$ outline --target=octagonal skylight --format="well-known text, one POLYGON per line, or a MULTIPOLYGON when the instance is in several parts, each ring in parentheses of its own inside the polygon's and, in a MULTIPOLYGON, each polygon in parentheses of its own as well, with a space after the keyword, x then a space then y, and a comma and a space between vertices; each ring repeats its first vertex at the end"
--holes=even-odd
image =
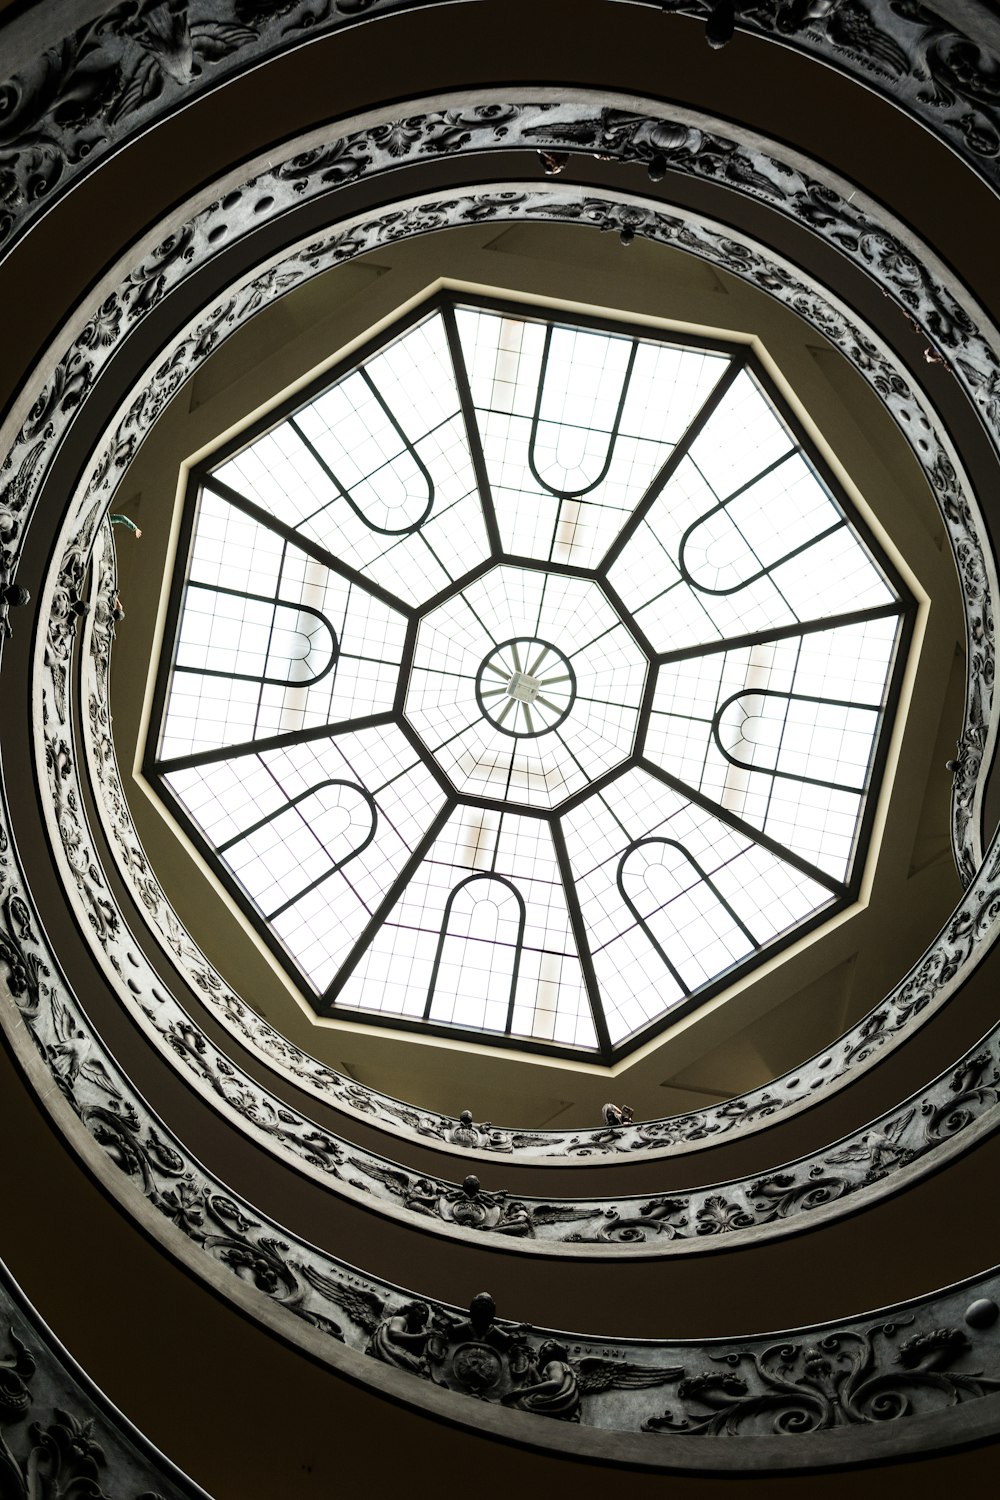
POLYGON ((145 772, 317 1012, 612 1059, 855 897, 913 607, 898 578, 744 346, 442 296, 192 472, 145 772))

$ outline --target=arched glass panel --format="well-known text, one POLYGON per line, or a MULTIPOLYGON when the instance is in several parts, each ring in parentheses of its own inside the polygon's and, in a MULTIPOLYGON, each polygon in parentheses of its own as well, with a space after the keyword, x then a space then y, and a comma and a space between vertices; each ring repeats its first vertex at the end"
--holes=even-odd
POLYGON ((331 670, 337 655, 337 638, 331 623, 317 609, 239 590, 192 581, 187 584, 187 596, 174 670, 282 686, 307 687, 319 682, 331 670))
POLYGON ((676 841, 656 836, 637 841, 623 855, 618 865, 617 880, 620 895, 677 983, 688 993, 746 956, 759 945, 699 863, 676 841))
POLYGON ((271 921, 365 850, 375 836, 378 818, 377 806, 366 788, 346 780, 329 779, 301 793, 219 846, 218 850, 241 881, 271 921))
POLYGON ((800 455, 792 454, 780 458, 774 466, 742 489, 698 517, 687 527, 680 540, 678 559, 681 574, 692 587, 705 594, 722 595, 738 593, 840 528, 846 523, 800 455))
POLYGON ((510 1031, 525 924, 525 903, 514 885, 500 876, 474 875, 459 883, 449 895, 442 922, 424 1014, 428 1019, 498 1031, 510 1031))
POLYGON ((637 344, 580 330, 548 326, 546 330, 529 446, 529 467, 538 484, 559 498, 578 498, 596 489, 605 478, 611 465, 636 355, 637 344))
POLYGON ((768 689, 738 691, 722 702, 712 720, 712 733, 719 750, 732 765, 789 779, 853 791, 864 790, 880 716, 880 707, 768 689))
POLYGON ((301 439, 360 520, 373 531, 386 535, 406 535, 419 529, 430 516, 435 500, 435 487, 430 472, 367 370, 362 369, 342 382, 336 393, 338 400, 352 410, 353 419, 365 427, 364 441, 349 460, 355 476, 349 480, 342 471, 349 455, 340 449, 335 426, 323 424, 329 420, 321 403, 289 420, 289 426, 301 439))

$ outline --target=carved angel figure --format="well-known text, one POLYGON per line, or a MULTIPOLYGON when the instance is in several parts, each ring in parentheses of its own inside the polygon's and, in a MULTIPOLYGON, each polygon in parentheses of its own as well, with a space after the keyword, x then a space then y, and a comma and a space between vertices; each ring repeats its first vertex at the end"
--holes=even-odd
POLYGON ((867 1181, 883 1176, 890 1167, 904 1164, 912 1158, 913 1151, 901 1145, 899 1141, 916 1112, 911 1108, 907 1113, 888 1123, 884 1129, 872 1129, 865 1133, 861 1141, 853 1143, 838 1153, 832 1153, 826 1158, 829 1163, 838 1165, 868 1162, 867 1181))
POLYGON ((341 1282, 305 1262, 295 1267, 307 1282, 328 1301, 334 1303, 368 1336, 365 1353, 395 1367, 427 1378, 431 1376, 428 1344, 440 1337, 440 1330, 427 1304, 418 1300, 404 1302, 394 1312, 376 1292, 341 1282))
POLYGON ((382 1319, 372 1334, 365 1352, 386 1363, 426 1377, 431 1373, 425 1351, 433 1330, 427 1326, 430 1315, 429 1307, 421 1301, 407 1302, 395 1315, 382 1319))
MULTIPOLYGON (((8 617, 10 608, 25 606, 29 601, 30 595, 27 589, 13 582, 13 564, 9 565, 4 555, 0 553, 0 640, 13 634, 8 617)), ((16 531, 16 526, 9 512, 4 511, 0 516, 0 523, 9 518, 12 529, 16 531)), ((0 531, 0 542, 4 536, 0 531)))
POLYGON ((569 1421, 580 1421, 580 1392, 579 1383, 565 1347, 554 1340, 547 1340, 539 1350, 536 1365, 537 1381, 510 1392, 501 1398, 502 1404, 523 1411, 569 1421))
POLYGON ((539 1350, 535 1365, 539 1378, 534 1384, 520 1387, 502 1398, 502 1403, 519 1409, 571 1421, 580 1421, 581 1398, 586 1395, 596 1395, 609 1390, 640 1390, 678 1380, 683 1374, 683 1368, 674 1366, 641 1367, 625 1361, 588 1355, 571 1363, 566 1347, 555 1340, 546 1340, 539 1350))

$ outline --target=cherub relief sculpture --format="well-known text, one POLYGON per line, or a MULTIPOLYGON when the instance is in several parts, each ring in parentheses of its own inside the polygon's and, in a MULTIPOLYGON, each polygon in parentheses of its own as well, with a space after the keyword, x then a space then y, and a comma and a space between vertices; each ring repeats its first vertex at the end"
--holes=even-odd
POLYGON ((27 589, 13 581, 13 564, 0 552, 0 640, 13 634, 8 618, 10 609, 24 606, 30 601, 30 595, 27 589))
MULTIPOLYGON (((489 1191, 483 1188, 477 1176, 469 1173, 458 1187, 436 1182, 425 1177, 417 1177, 392 1164, 353 1156, 347 1165, 382 1184, 407 1209, 465 1229, 498 1233, 513 1237, 532 1237, 538 1227, 559 1223, 573 1223, 600 1217, 601 1208, 571 1203, 559 1204, 531 1204, 509 1197, 505 1190, 489 1191)), ((364 1181, 351 1177, 352 1184, 369 1190, 364 1181)))
POLYGON ((613 1390, 643 1389, 678 1379, 684 1372, 676 1367, 642 1367, 622 1359, 588 1354, 572 1355, 565 1344, 550 1336, 535 1344, 526 1325, 498 1325, 495 1301, 489 1292, 480 1292, 471 1301, 467 1316, 413 1299, 392 1303, 366 1288, 338 1281, 303 1263, 297 1267, 308 1283, 347 1314, 367 1338, 364 1351, 375 1359, 449 1389, 526 1412, 565 1421, 580 1421, 582 1398, 613 1390))
POLYGON ((418 1301, 405 1303, 398 1313, 379 1322, 372 1333, 366 1352, 381 1361, 426 1377, 431 1374, 426 1352, 428 1343, 434 1335, 434 1328, 428 1325, 431 1311, 425 1303, 418 1301))
POLYGON ((569 1421, 580 1421, 580 1387, 578 1378, 570 1362, 567 1348, 555 1340, 547 1340, 540 1348, 532 1372, 536 1378, 532 1383, 520 1386, 501 1397, 502 1404, 523 1411, 569 1421))

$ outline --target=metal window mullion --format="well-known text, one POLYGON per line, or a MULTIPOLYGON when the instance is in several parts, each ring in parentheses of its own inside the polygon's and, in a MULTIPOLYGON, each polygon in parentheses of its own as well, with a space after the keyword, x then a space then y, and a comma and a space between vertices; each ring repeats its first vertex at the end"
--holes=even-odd
POLYGON ((413 608, 413 614, 419 612, 422 618, 428 615, 441 604, 459 595, 495 566, 495 559, 491 556, 479 563, 413 608))
MULTIPOLYGON (((275 595, 271 610, 271 621, 268 633, 267 647, 264 654, 263 669, 260 680, 254 717, 253 732, 257 736, 263 703, 265 688, 268 684, 268 676, 267 672, 274 635, 281 586, 288 556, 288 542, 286 538, 283 543, 275 588, 275 595)), ((333 654, 335 660, 336 651, 333 654)))
POLYGON ((198 752, 168 760, 157 759, 152 765, 152 771, 161 775, 244 757, 248 755, 286 748, 348 733, 361 732, 368 729, 386 727, 395 722, 394 715, 387 711, 342 723, 288 731, 281 734, 228 746, 198 752))
POLYGON ((205 486, 263 527, 287 541, 304 553, 323 564, 330 572, 347 582, 355 585, 409 620, 414 616, 415 608, 334 555, 321 545, 304 536, 294 527, 282 522, 271 513, 213 476, 206 476, 203 482, 205 486))
MULTIPOLYGON (((597 478, 582 489, 572 491, 558 490, 539 475, 535 459, 535 449, 553 330, 556 325, 550 321, 546 325, 543 352, 528 446, 528 465, 531 474, 540 488, 559 500, 560 504, 557 514, 557 525, 562 502, 568 500, 578 500, 594 491, 605 479, 610 468, 631 381, 638 347, 638 340, 632 339, 629 357, 615 418, 609 434, 605 462, 597 478)), ((575 429, 594 434, 601 429, 572 423, 575 429)), ((551 426, 562 426, 561 421, 551 420, 551 426)))
POLYGON ((787 639, 851 626, 903 614, 903 607, 894 601, 887 604, 804 622, 796 622, 738 636, 660 653, 653 653, 654 665, 661 666, 685 660, 787 639))
POLYGON ((498 558, 503 551, 494 502, 466 364, 453 304, 446 300, 440 310, 453 367, 469 450, 476 481, 492 558, 498 558))
MULTIPOLYGON (((703 523, 707 516, 726 510, 724 505, 715 508, 697 519, 682 536, 678 551, 677 566, 682 580, 694 591, 709 598, 730 597, 739 593, 764 577, 771 583, 782 602, 790 612, 795 613, 775 582, 772 573, 815 545, 848 525, 846 518, 842 518, 780 557, 772 564, 760 566, 757 571, 742 579, 735 585, 725 588, 710 588, 697 582, 688 569, 684 554, 688 539, 695 528, 703 523)), ((737 523, 731 521, 755 563, 761 562, 754 549, 744 536, 737 523)))
POLYGON ((360 960, 391 913, 393 908, 440 834, 457 804, 452 797, 446 800, 377 906, 338 972, 322 997, 324 1011, 329 1012, 360 960))
POLYGON ((837 783, 828 779, 781 770, 778 766, 788 720, 787 711, 782 721, 782 728, 775 754, 775 766, 758 765, 738 759, 733 752, 722 744, 720 729, 722 714, 733 704, 745 698, 784 698, 789 706, 795 701, 856 710, 877 714, 877 722, 871 736, 872 744, 878 736, 883 712, 882 706, 855 702, 851 700, 827 699, 814 695, 767 688, 744 688, 724 699, 716 708, 711 721, 711 734, 719 751, 728 763, 738 769, 783 780, 788 780, 860 796, 864 796, 864 782, 867 778, 867 770, 860 786, 837 783))
MULTIPOLYGON (((763 819, 765 827, 769 819, 775 794, 777 769, 788 723, 790 708, 790 699, 786 697, 784 714, 782 720, 778 745, 775 755, 775 773, 772 777, 767 793, 763 819)), ((717 706, 712 722, 712 735, 725 760, 731 764, 735 763, 735 759, 723 748, 718 726, 728 703, 718 704, 717 700, 717 706)), ((797 640, 795 660, 790 679, 793 688, 795 683, 801 662, 803 640, 801 636, 797 640)), ((740 769, 752 771, 757 768, 744 766, 740 769)), ((748 781, 747 790, 754 784, 748 781)), ((720 675, 720 690, 722 682, 720 675)))
POLYGON ((749 356, 749 345, 738 354, 734 355, 695 417, 677 443, 628 519, 604 555, 595 571, 603 582, 645 519, 653 505, 688 453, 690 448, 699 436, 726 396, 739 375, 746 367, 749 356))
POLYGON ((415 614, 407 622, 393 702, 394 715, 402 716, 411 679, 417 632, 419 623, 415 614))
POLYGON ((646 758, 641 756, 636 763, 643 771, 725 823, 750 841, 759 845, 838 896, 845 896, 847 888, 844 884, 752 825, 746 822, 705 795, 646 758))
POLYGON ((599 586, 619 616, 627 631, 634 639, 650 662, 655 663, 657 659, 657 654, 645 631, 637 622, 631 609, 626 606, 618 592, 608 579, 604 578, 600 581, 599 586))
MULTIPOLYGON (((301 428, 293 415, 287 419, 287 425, 295 434, 306 450, 362 524, 377 535, 388 536, 408 536, 419 530, 430 514, 435 500, 435 485, 426 465, 414 446, 402 431, 374 384, 362 368, 358 373, 382 409, 404 445, 399 454, 389 457, 361 482, 371 482, 375 474, 390 466, 408 450, 426 480, 428 497, 426 504, 418 520, 398 529, 376 525, 365 513, 348 488, 340 480, 318 448, 301 428)), ((310 514, 311 519, 326 509, 325 505, 310 514)))
POLYGON ((571 864, 560 819, 556 816, 550 820, 551 834, 569 918, 602 1060, 611 1062, 613 1050, 601 997, 600 987, 588 941, 585 923, 574 883, 571 864))
POLYGON ((437 752, 462 733, 466 732, 468 725, 451 737, 435 750, 429 750, 404 715, 400 715, 394 722, 419 760, 429 772, 445 796, 453 802, 456 798, 455 790, 437 759, 437 752))

